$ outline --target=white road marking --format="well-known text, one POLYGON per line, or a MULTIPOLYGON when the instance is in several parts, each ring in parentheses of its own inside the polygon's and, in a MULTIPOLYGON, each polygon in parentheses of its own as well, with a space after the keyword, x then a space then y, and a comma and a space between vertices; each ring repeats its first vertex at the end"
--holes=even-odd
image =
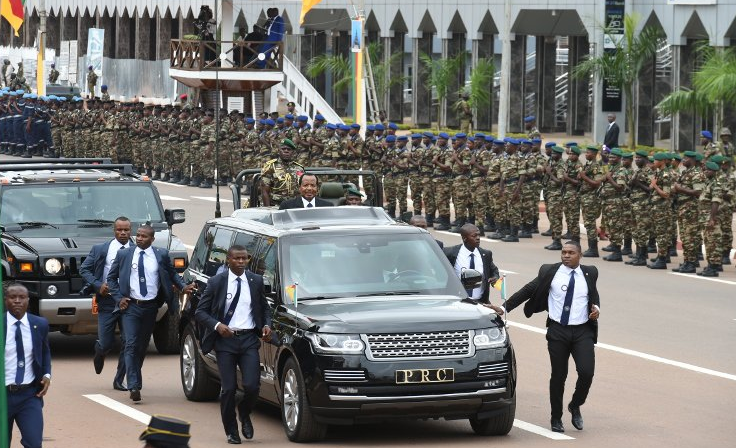
POLYGON ((187 187, 187 185, 181 185, 167 182, 159 181, 152 181, 157 184, 171 186, 179 188, 187 187))
POLYGON ((557 433, 547 429, 530 423, 515 419, 513 425, 514 427, 554 440, 574 440, 574 438, 561 433, 557 433))
POLYGON ((699 276, 695 274, 688 274, 672 272, 669 272, 669 274, 674 275, 681 276, 693 279, 705 280, 715 282, 727 284, 732 285, 736 285, 735 281, 722 280, 722 279, 710 277, 705 277, 699 276))
MULTIPOLYGON (((608 350, 627 355, 672 366, 699 373, 722 378, 729 380, 736 381, 736 375, 705 368, 682 362, 668 359, 653 355, 604 343, 599 343, 595 345, 601 349, 608 350)), ((546 330, 532 326, 511 321, 506 321, 509 326, 515 327, 540 334, 546 334, 546 330)))
POLYGON ((150 423, 151 416, 135 409, 129 406, 123 404, 104 395, 98 394, 82 395, 89 399, 108 408, 146 425, 150 423))
MULTIPOLYGON (((216 202, 216 198, 214 197, 193 196, 192 196, 189 196, 194 199, 198 199, 211 202, 216 202)), ((221 197, 219 202, 223 202, 232 203, 232 200, 228 199, 225 199, 221 197)))
POLYGON ((172 196, 164 195, 160 195, 161 200, 172 201, 190 201, 189 199, 172 196))

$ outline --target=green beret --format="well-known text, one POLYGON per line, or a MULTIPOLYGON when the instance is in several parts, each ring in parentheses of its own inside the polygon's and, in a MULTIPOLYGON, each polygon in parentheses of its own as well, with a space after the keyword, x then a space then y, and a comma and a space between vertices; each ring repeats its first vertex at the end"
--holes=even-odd
POLYGON ((720 169, 717 163, 710 161, 705 164, 707 169, 714 171, 718 171, 720 169))
POLYGON ((624 152, 622 157, 626 159, 633 159, 634 155, 634 153, 632 152, 626 152, 625 154, 624 152))
POLYGON ((655 160, 653 156, 649 156, 648 158, 649 162, 653 162, 655 160))
POLYGON ((638 156, 643 157, 648 157, 649 155, 649 153, 645 150, 637 150, 635 154, 638 156))
POLYGON ((361 197, 362 199, 362 194, 357 189, 353 187, 349 187, 348 189, 347 187, 346 195, 349 196, 354 196, 361 197))
POLYGON ((573 146, 570 148, 571 152, 575 153, 576 155, 580 155, 581 153, 581 152, 580 148, 576 146, 573 146))
POLYGON ((693 151, 686 151, 683 153, 685 157, 697 158, 697 152, 693 151))
POLYGON ((280 145, 288 147, 291 149, 296 150, 297 148, 293 141, 289 139, 283 139, 280 145))
POLYGON ((698 162, 702 161, 704 159, 704 155, 700 153, 697 153, 695 157, 698 162))
POLYGON ((677 153, 673 154, 674 161, 675 160, 681 161, 682 160, 682 156, 679 154, 675 154, 677 153))
POLYGON ((715 155, 711 157, 710 156, 710 161, 717 163, 721 163, 726 159, 721 155, 715 155))
POLYGON ((654 160, 658 161, 661 160, 668 160, 669 158, 668 154, 664 152, 659 152, 654 154, 654 160))
POLYGON ((619 148, 614 148, 610 150, 610 155, 613 155, 621 157, 623 156, 623 153, 621 149, 619 148))
POLYGON ((599 150, 599 148, 597 146, 593 145, 588 145, 587 147, 586 145, 586 150, 596 152, 600 151, 599 150))
POLYGON ((558 146, 554 146, 552 149, 552 151, 559 154, 563 154, 565 150, 562 147, 558 146))

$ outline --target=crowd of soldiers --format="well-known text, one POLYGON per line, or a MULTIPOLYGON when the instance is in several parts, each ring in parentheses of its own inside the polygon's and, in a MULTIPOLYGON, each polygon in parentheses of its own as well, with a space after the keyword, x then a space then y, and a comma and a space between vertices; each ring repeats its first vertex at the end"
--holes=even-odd
MULTIPOLYGON (((265 167, 274 160, 285 139, 292 146, 297 166, 372 170, 383 180, 386 211, 392 218, 407 215, 409 191, 414 215, 424 213, 429 227, 457 232, 466 223, 474 223, 491 238, 513 243, 538 232, 539 200, 543 196, 551 228, 542 235, 553 237, 546 249, 559 250, 562 237, 580 241, 580 215, 587 235, 587 257, 598 257, 598 237, 608 234, 607 261, 622 261, 625 254, 631 257, 627 264, 665 270, 672 256, 677 254, 678 228, 685 260, 676 271, 690 274, 699 266, 700 246, 705 243, 708 265, 700 274, 714 276, 728 262, 732 241, 731 218, 736 202, 736 179, 731 168, 730 141, 714 142, 710 132, 702 131, 703 153, 689 152, 682 154, 632 152, 589 146, 582 148, 572 141, 562 147, 550 142, 543 145, 533 117, 526 117, 527 139, 497 138, 479 133, 473 135, 424 132, 400 136, 396 123, 369 124, 362 138, 360 125, 330 124, 318 113, 309 125, 309 117, 295 114, 293 102, 285 116, 265 113, 257 120, 223 108, 217 118, 214 110, 191 106, 185 96, 177 105, 158 106, 111 101, 104 88, 102 99, 41 97, 5 88, 0 94, 0 153, 22 156, 108 157, 119 163, 129 163, 152 179, 203 188, 232 181, 241 169, 265 167), (647 264, 647 254, 656 249, 657 256, 647 264), (456 220, 450 223, 452 204, 456 220), (564 216, 568 234, 562 234, 564 216)), ((364 191, 372 196, 370 183, 364 191)))

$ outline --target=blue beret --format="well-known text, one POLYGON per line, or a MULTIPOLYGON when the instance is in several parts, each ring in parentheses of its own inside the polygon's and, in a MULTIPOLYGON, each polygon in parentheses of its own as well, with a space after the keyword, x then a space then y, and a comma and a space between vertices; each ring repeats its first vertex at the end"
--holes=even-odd
POLYGON ((337 126, 339 129, 344 131, 348 131, 350 130, 350 126, 343 124, 341 124, 337 126))
POLYGON ((485 136, 484 140, 487 142, 492 142, 494 141, 494 137, 490 135, 486 135, 488 136, 485 136))
POLYGON ((468 140, 472 142, 476 141, 475 140, 475 137, 471 136, 467 137, 468 140))
POLYGON ((15 91, 16 95, 21 95, 25 93, 26 92, 22 89, 18 89, 15 91))
POLYGON ((549 142, 545 144, 545 148, 548 148, 556 146, 556 143, 554 142, 549 142))
POLYGON ((442 139, 450 139, 449 134, 445 133, 446 132, 441 132, 438 137, 442 139))
POLYGON ((510 138, 506 141, 510 144, 515 145, 519 145, 520 143, 520 141, 518 139, 510 138))
POLYGON ((40 101, 45 102, 49 100, 50 99, 46 96, 40 96, 39 99, 40 101))
POLYGON ((396 136, 394 135, 390 135, 386 137, 385 141, 389 143, 392 143, 396 141, 396 136))
POLYGON ((301 115, 297 116, 297 121, 302 121, 307 122, 308 120, 308 116, 304 115, 301 115))
POLYGON ((295 118, 293 114, 289 114, 285 115, 284 119, 290 120, 294 120, 294 118, 295 118))
POLYGON ((59 97, 58 100, 63 102, 67 101, 67 98, 63 97, 59 97))
POLYGON ((270 119, 265 119, 265 120, 264 124, 274 126, 275 124, 274 120, 270 119))
POLYGON ((388 125, 388 128, 392 130, 398 130, 398 125, 392 122, 391 121, 388 125))
POLYGON ((355 129, 360 129, 361 127, 361 125, 357 123, 354 123, 350 125, 350 128, 355 129))
POLYGON ((530 145, 533 143, 530 140, 526 139, 522 139, 518 141, 520 142, 518 143, 526 145, 530 145))
POLYGON ((279 124, 284 122, 284 118, 282 117, 278 117, 276 121, 276 123, 280 123, 279 124))
POLYGON ((255 120, 251 117, 247 117, 245 120, 246 124, 254 124, 255 122, 255 120))
POLYGON ((415 133, 411 135, 411 138, 414 139, 420 139, 422 138, 422 134, 415 133))
POLYGON ((434 137, 434 134, 431 132, 427 131, 422 134, 425 137, 430 138, 434 137))
POLYGON ((408 141, 408 136, 404 135, 401 135, 396 138, 397 141, 408 141))
POLYGON ((261 125, 265 125, 266 121, 265 119, 259 119, 258 122, 261 125))
POLYGON ((431 140, 434 144, 437 140, 437 137, 436 136, 432 136, 431 140))
POLYGON ((320 114, 316 114, 314 118, 315 120, 319 120, 323 121, 325 120, 324 116, 320 114))
POLYGON ((14 96, 18 95, 13 91, 9 91, 11 92, 7 92, 9 96, 14 96))
POLYGON ((535 120, 535 116, 528 116, 524 118, 524 122, 531 122, 535 120))
POLYGON ((385 129, 384 125, 380 123, 376 124, 375 123, 374 130, 379 131, 384 131, 385 129))
POLYGON ((577 146, 579 145, 575 142, 570 141, 570 142, 565 143, 566 148, 567 147, 577 146))
POLYGON ((105 90, 109 87, 106 85, 101 85, 101 89, 104 90, 105 90))
POLYGON ((481 133, 477 133, 473 136, 476 138, 483 139, 486 137, 485 134, 481 133))
POLYGON ((307 129, 311 129, 312 127, 308 122, 306 125, 305 123, 305 128, 307 129))
POLYGON ((25 94, 22 94, 22 98, 25 99, 31 98, 30 97, 31 95, 27 93, 23 93, 25 94))
POLYGON ((326 126, 327 129, 331 130, 335 130, 337 129, 337 125, 332 123, 328 123, 326 126))
POLYGON ((542 141, 542 140, 538 138, 535 138, 530 141, 534 144, 541 143, 542 141))
POLYGON ((38 95, 35 93, 31 93, 29 96, 30 99, 38 99, 38 95))
POLYGON ((701 132, 701 136, 708 139, 713 139, 713 136, 711 132, 706 130, 702 131, 701 132))
POLYGON ((368 131, 374 131, 375 129, 375 125, 368 125, 367 128, 368 131))
POLYGON ((464 133, 458 133, 453 137, 456 139, 462 139, 467 138, 467 135, 464 133))

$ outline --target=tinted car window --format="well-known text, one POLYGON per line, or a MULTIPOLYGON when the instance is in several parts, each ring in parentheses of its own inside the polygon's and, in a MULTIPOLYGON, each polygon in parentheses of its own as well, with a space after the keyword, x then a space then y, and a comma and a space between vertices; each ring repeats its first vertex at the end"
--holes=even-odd
POLYGON ((271 238, 265 238, 264 241, 265 246, 261 251, 257 259, 252 262, 253 270, 258 274, 263 276, 266 283, 274 287, 276 282, 277 260, 277 253, 275 240, 271 238))
POLYGON ((205 269, 204 274, 208 276, 215 276, 224 265, 225 267, 227 252, 230 246, 233 234, 232 230, 221 228, 217 228, 211 246, 205 269))
POLYGON ((233 245, 237 245, 244 246, 248 252, 252 257, 256 252, 259 242, 259 238, 255 235, 249 233, 237 232, 235 238, 233 245))
POLYGON ((190 261, 189 267, 193 270, 198 271, 202 271, 203 269, 210 245, 214 238, 215 226, 204 227, 196 244, 194 252, 190 261))

